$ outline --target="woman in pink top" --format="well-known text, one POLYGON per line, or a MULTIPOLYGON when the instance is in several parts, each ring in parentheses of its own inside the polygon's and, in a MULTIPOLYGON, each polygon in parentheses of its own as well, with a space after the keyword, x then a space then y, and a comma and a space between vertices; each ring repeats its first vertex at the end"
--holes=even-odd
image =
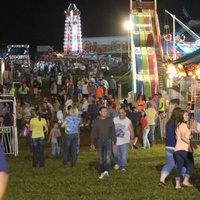
POLYGON ((181 110, 178 117, 178 122, 176 128, 176 136, 177 140, 175 148, 175 154, 174 154, 176 162, 177 162, 177 167, 175 175, 176 184, 175 188, 177 189, 181 189, 180 179, 182 171, 183 166, 186 166, 186 173, 183 181, 182 186, 189 187, 193 187, 193 186, 189 181, 191 175, 194 168, 194 162, 192 150, 190 143, 191 133, 187 126, 188 118, 188 114, 185 110, 181 110))

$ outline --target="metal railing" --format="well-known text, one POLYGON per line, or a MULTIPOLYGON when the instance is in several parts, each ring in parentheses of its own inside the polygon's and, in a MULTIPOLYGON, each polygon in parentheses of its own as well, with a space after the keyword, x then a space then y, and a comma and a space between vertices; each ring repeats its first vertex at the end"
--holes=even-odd
POLYGON ((0 143, 3 147, 5 152, 5 154, 12 154, 16 156, 18 153, 18 138, 14 127, 13 126, 9 127, 11 126, 7 127, 0 127, 0 143))

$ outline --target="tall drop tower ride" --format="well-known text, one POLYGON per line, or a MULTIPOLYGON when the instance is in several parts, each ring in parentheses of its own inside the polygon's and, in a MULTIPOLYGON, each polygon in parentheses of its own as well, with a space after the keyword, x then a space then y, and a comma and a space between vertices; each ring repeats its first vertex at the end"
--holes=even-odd
POLYGON ((80 13, 79 9, 77 9, 76 5, 71 3, 68 8, 66 12, 65 10, 66 18, 65 18, 64 37, 64 42, 63 46, 64 54, 67 55, 77 55, 82 52, 82 39, 81 22, 80 13))

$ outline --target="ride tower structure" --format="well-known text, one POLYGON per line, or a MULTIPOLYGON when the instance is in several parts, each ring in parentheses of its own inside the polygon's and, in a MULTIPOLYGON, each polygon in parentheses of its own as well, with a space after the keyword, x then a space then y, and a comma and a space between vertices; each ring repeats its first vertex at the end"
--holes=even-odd
POLYGON ((140 95, 144 95, 148 98, 153 96, 161 90, 165 90, 165 72, 162 65, 163 61, 163 53, 161 40, 160 33, 159 23, 157 13, 157 1, 149 2, 140 0, 136 1, 130 0, 130 17, 131 29, 130 33, 131 37, 131 55, 132 67, 131 65, 132 72, 133 90, 135 94, 140 95))
POLYGON ((68 7, 67 11, 65 11, 66 16, 65 20, 64 37, 64 43, 63 45, 64 55, 77 55, 81 53, 83 49, 82 48, 82 38, 81 21, 80 14, 81 14, 80 10, 76 7, 76 5, 71 3, 68 7))

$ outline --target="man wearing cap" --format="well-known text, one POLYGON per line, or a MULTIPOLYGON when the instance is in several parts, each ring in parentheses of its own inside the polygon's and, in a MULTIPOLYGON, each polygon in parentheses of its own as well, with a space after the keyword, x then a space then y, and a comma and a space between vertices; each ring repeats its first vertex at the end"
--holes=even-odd
POLYGON ((112 97, 115 98, 115 95, 117 88, 116 80, 114 78, 112 74, 109 81, 109 93, 112 94, 112 97))

